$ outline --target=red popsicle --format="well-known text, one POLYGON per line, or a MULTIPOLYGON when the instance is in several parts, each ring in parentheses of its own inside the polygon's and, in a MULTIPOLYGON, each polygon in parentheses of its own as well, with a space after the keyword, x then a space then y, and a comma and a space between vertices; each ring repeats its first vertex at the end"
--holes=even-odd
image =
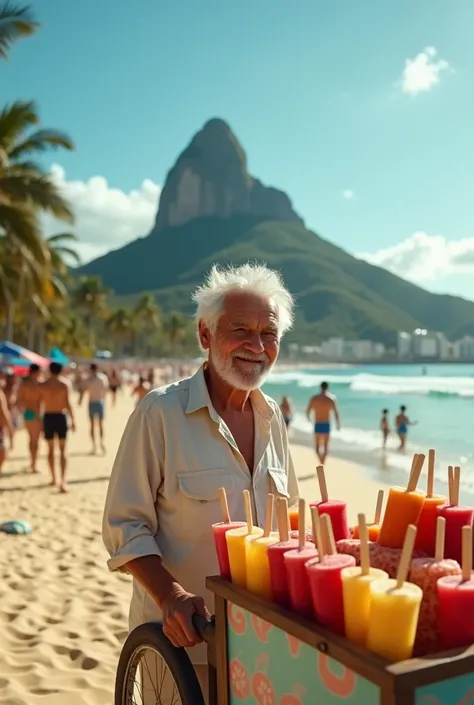
POLYGON ((338 634, 344 635, 344 611, 341 572, 344 568, 356 566, 355 557, 337 553, 329 515, 321 515, 323 529, 322 533, 326 535, 327 542, 330 547, 330 554, 325 556, 320 560, 311 560, 306 565, 306 571, 310 587, 311 598, 314 616, 319 623, 338 634))
POLYGON ((445 556, 461 563, 462 557, 462 531, 464 526, 472 526, 474 514, 474 508, 459 505, 460 477, 460 468, 455 466, 454 471, 451 466, 449 469, 449 506, 447 504, 437 507, 437 515, 446 518, 445 552, 445 556))
POLYGON ((298 548, 290 550, 284 553, 283 558, 287 575, 290 601, 291 608, 300 615, 308 617, 312 615, 312 609, 311 596, 308 578, 305 565, 309 560, 318 558, 318 552, 313 544, 306 543, 305 538, 305 500, 299 499, 299 533, 298 548))
POLYGON ((320 516, 327 514, 331 521, 334 536, 336 541, 349 538, 350 534, 347 519, 347 502, 340 500, 329 500, 324 468, 321 464, 317 469, 318 481, 321 494, 321 502, 310 503, 310 507, 316 507, 320 516))
POLYGON ((462 575, 439 578, 437 585, 439 606, 439 625, 440 649, 452 649, 467 646, 474 643, 474 574, 472 570, 472 526, 467 526, 462 528, 462 575))
POLYGON ((245 522, 232 522, 229 511, 225 489, 220 487, 219 494, 224 521, 213 525, 212 526, 216 550, 219 566, 221 576, 227 580, 231 579, 229 562, 226 538, 226 532, 230 529, 245 526, 245 522))
POLYGON ((429 556, 433 556, 435 552, 437 512, 437 508, 446 503, 446 497, 434 494, 435 451, 430 448, 428 458, 427 492, 417 524, 417 531, 415 543, 415 549, 425 551, 429 556))
POLYGON ((290 599, 288 581, 284 560, 284 554, 289 551, 298 547, 299 543, 297 539, 289 539, 288 522, 288 507, 286 499, 279 499, 277 503, 277 518, 280 537, 280 542, 269 546, 267 550, 267 554, 270 568, 270 577, 273 600, 283 607, 290 607, 290 599))

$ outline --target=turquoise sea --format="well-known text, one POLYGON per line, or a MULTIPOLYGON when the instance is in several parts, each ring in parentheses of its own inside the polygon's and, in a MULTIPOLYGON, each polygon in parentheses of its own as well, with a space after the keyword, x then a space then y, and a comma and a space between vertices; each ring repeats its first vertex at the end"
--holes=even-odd
MULTIPOLYGON (((296 439, 312 443, 312 427, 305 417, 305 408, 310 396, 318 391, 321 381, 327 381, 331 392, 337 397, 342 423, 341 430, 332 432, 332 450, 335 455, 351 459, 373 469, 394 470, 400 473, 409 471, 410 461, 397 453, 398 439, 394 432, 389 439, 386 453, 381 450, 380 416, 383 408, 388 408, 392 430, 395 416, 402 404, 406 405, 408 418, 418 424, 409 429, 408 452, 425 452, 432 447, 437 451, 438 485, 444 483, 448 464, 460 465, 462 469, 462 485, 464 492, 474 493, 474 365, 441 364, 425 365, 413 365, 397 365, 351 366, 335 369, 302 369, 275 371, 267 381, 263 390, 279 402, 284 394, 291 397, 295 409, 294 428, 296 439)), ((447 487, 439 487, 445 492, 447 487)))

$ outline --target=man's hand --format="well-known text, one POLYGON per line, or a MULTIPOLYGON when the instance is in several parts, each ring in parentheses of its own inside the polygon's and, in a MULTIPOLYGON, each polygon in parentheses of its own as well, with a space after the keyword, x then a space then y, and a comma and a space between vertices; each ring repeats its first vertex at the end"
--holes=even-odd
POLYGON ((74 432, 76 431, 76 427, 75 422, 74 420, 71 420, 71 431, 74 432))
POLYGON ((210 614, 206 607, 202 598, 187 592, 181 588, 177 588, 171 592, 161 604, 161 608, 163 612, 163 631, 170 641, 175 647, 191 647, 203 641, 194 629, 192 622, 192 617, 195 613, 208 620, 210 619, 210 614))

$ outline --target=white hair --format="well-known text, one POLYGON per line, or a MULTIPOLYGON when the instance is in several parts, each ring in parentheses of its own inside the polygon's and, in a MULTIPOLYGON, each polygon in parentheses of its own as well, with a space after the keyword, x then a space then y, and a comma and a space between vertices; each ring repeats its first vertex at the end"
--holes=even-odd
POLYGON ((226 296, 233 292, 240 291, 260 295, 273 302, 277 308, 279 332, 280 337, 291 328, 293 322, 294 298, 284 285, 281 275, 263 264, 248 263, 238 267, 229 266, 223 269, 214 264, 202 287, 198 287, 193 295, 193 300, 197 304, 196 321, 202 320, 214 333, 223 310, 226 296))

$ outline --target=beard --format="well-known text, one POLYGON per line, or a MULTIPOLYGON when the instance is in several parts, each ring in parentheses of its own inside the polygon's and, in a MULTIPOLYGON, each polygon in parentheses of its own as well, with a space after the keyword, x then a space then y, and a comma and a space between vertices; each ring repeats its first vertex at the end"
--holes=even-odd
POLYGON ((273 364, 266 353, 256 355, 248 351, 236 351, 225 357, 216 352, 212 353, 212 360, 216 371, 221 379, 235 389, 246 391, 251 391, 260 387, 271 372, 273 364))

